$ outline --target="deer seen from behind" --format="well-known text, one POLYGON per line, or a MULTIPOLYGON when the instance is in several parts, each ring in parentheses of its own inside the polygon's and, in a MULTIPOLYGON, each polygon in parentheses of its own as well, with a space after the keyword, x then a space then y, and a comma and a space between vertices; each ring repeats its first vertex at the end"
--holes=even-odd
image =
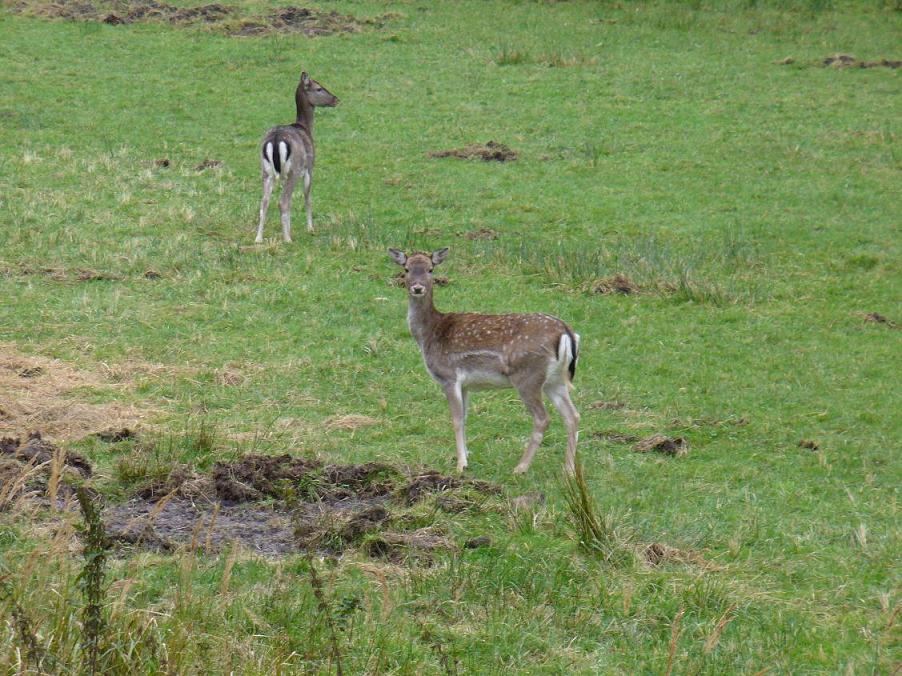
POLYGON ((285 242, 291 242, 291 209, 292 195, 297 181, 303 177, 307 227, 308 232, 313 232, 311 191, 315 152, 313 136, 314 107, 335 107, 340 100, 303 71, 295 93, 296 109, 296 119, 293 124, 276 126, 269 130, 264 137, 261 146, 261 162, 263 189, 256 243, 262 243, 265 219, 275 182, 280 178, 282 182, 282 192, 279 202, 283 238, 285 242))
POLYGON ((397 249, 389 249, 390 257, 405 270, 404 280, 408 295, 408 322, 411 333, 421 350, 427 370, 443 389, 448 401, 455 433, 458 472, 467 468, 468 454, 465 429, 469 391, 490 388, 515 388, 533 417, 533 431, 522 457, 513 471, 518 474, 527 471, 550 422, 543 400, 543 393, 549 398, 564 420, 569 436, 564 469, 571 474, 575 471, 575 457, 580 417, 569 396, 578 355, 579 337, 561 320, 545 314, 515 314, 493 315, 469 313, 442 313, 435 308, 433 301, 433 268, 447 258, 448 247, 431 253, 413 253, 408 255, 397 249))

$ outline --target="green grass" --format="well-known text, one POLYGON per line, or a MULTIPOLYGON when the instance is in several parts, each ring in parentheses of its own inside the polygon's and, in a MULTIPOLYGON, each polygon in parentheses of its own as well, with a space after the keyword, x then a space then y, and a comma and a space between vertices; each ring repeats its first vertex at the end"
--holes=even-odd
MULTIPOLYGON (((665 673, 795 672, 894 673, 902 660, 899 637, 900 331, 862 319, 870 311, 902 323, 899 210, 901 89, 897 70, 823 68, 820 59, 838 52, 898 59, 902 17, 892 3, 768 2, 321 2, 315 7, 363 16, 398 13, 384 28, 327 37, 230 38, 207 29, 151 24, 111 26, 0 16, 0 342, 101 374, 117 368, 126 387, 79 394, 94 404, 114 399, 147 410, 158 450, 146 458, 132 441, 109 446, 89 438, 69 445, 96 463, 93 487, 113 501, 178 461, 201 469, 250 449, 454 469, 453 436, 447 410, 407 331, 405 301, 384 248, 452 249, 436 304, 444 310, 545 311, 566 319, 583 337, 574 401, 582 412, 581 461, 600 527, 622 526, 635 546, 659 541, 707 560, 614 566, 578 546, 560 477, 566 434, 556 418, 527 477, 510 475, 529 430, 529 417, 512 391, 477 395, 469 421, 472 476, 500 483, 509 496, 542 490, 548 501, 525 514, 494 511, 462 517, 450 525, 455 539, 491 534, 493 546, 440 557, 433 567, 379 567, 360 554, 316 564, 320 599, 303 556, 273 562, 249 555, 147 554, 108 560, 106 663, 180 672, 332 671, 335 639, 347 673, 665 673), (302 67, 342 99, 341 106, 317 114, 316 234, 305 235, 300 203, 294 209, 295 244, 280 245, 274 203, 262 247, 252 245, 260 194, 257 143, 268 126, 293 119, 292 91, 302 67), (686 436, 692 449, 682 458, 638 454, 592 431, 686 436), (507 164, 427 158, 425 153, 492 139, 510 145, 521 157, 507 164), (591 294, 593 282, 620 272, 643 290, 628 296, 591 294), (326 420, 354 412, 379 422, 353 430, 328 428, 326 420), (496 230, 497 241, 470 241, 467 231, 496 230), (623 409, 591 409, 595 400, 622 401, 623 409), (194 170, 207 157, 223 161, 220 169, 194 170), (87 269, 110 279, 77 281, 87 269), (800 439, 816 440, 817 452, 797 447, 800 439)), ((73 668, 79 663, 79 558, 45 510, 0 515, 2 666, 12 671, 33 642, 73 668)))

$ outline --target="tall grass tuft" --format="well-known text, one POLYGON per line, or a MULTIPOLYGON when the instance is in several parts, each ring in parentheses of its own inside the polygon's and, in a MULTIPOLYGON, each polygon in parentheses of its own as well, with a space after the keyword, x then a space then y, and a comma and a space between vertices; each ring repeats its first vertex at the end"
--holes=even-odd
POLYGON ((611 514, 602 514, 589 491, 581 463, 577 461, 574 474, 565 478, 563 491, 568 511, 567 515, 569 524, 580 547, 589 554, 600 557, 604 562, 616 566, 629 566, 636 562, 635 550, 630 546, 630 538, 623 528, 619 527, 611 514))
POLYGON ((105 532, 100 513, 85 487, 79 486, 76 493, 84 521, 82 528, 84 544, 83 556, 84 565, 77 578, 85 603, 82 612, 83 622, 81 639, 82 643, 83 667, 90 674, 98 673, 98 662, 100 643, 106 628, 103 613, 104 587, 106 557, 110 544, 105 532))
POLYGON ((320 578, 316 569, 312 556, 308 556, 307 559, 310 575, 310 584, 317 601, 319 610, 321 615, 324 619, 329 630, 329 637, 331 649, 331 656, 336 668, 337 676, 342 676, 343 672, 339 641, 334 619, 324 592, 324 583, 320 578))
POLYGON ((33 622, 15 596, 12 585, 8 582, 8 575, 0 579, 0 601, 4 601, 10 606, 10 616, 20 643, 25 647, 25 654, 26 660, 31 662, 36 668, 38 672, 42 672, 45 666, 54 666, 56 661, 39 643, 33 622))

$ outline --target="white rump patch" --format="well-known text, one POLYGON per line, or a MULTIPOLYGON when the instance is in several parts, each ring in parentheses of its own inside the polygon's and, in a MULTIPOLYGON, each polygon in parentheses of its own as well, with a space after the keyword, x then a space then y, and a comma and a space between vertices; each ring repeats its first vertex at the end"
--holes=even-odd
POLYGON ((279 174, 275 170, 273 158, 273 144, 271 141, 266 143, 264 155, 266 172, 272 177, 279 174))
POLYGON ((281 169, 281 173, 287 173, 290 167, 290 161, 288 157, 288 145, 283 141, 279 141, 279 152, 281 169))

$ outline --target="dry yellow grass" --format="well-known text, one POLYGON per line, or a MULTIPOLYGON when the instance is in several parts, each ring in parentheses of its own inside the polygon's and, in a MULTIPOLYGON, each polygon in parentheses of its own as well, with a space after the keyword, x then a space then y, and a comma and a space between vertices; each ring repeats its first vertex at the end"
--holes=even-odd
POLYGON ((152 412, 147 408, 124 402, 89 403, 80 398, 76 391, 91 390, 102 392, 127 392, 129 383, 113 383, 97 373, 76 367, 59 359, 23 354, 12 344, 0 344, 0 434, 25 436, 30 431, 39 430, 47 436, 60 440, 76 440, 111 427, 135 426, 152 412))

